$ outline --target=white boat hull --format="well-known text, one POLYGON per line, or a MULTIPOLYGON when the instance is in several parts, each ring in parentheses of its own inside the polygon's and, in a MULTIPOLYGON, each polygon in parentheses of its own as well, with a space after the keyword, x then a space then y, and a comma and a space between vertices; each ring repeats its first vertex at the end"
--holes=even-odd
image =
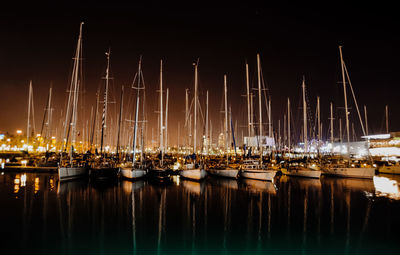
POLYGON ((240 174, 241 177, 246 178, 258 180, 271 181, 273 181, 277 171, 273 170, 265 170, 259 169, 261 170, 255 169, 251 170, 242 170, 240 174))
POLYGON ((400 174, 400 166, 396 165, 392 165, 394 166, 384 166, 380 168, 379 169, 379 173, 394 174, 400 174))
POLYGON ((333 167, 331 168, 327 168, 323 169, 324 174, 337 176, 342 177, 357 178, 361 178, 372 179, 375 175, 375 168, 367 168, 347 167, 333 167))
POLYGON ((230 178, 234 178, 234 179, 238 178, 239 174, 239 170, 237 169, 209 169, 208 172, 212 175, 223 177, 230 178))
POLYGON ((58 169, 59 179, 60 181, 73 179, 82 177, 88 175, 88 169, 85 167, 59 167, 58 169))
POLYGON ((146 174, 147 173, 146 170, 141 169, 125 168, 120 168, 120 172, 122 177, 124 178, 131 179, 136 179, 144 177, 146 174))
POLYGON ((179 173, 181 177, 194 180, 201 180, 205 178, 207 174, 205 170, 203 169, 187 169, 185 170, 181 170, 180 173, 179 173))
POLYGON ((310 178, 320 178, 321 174, 321 171, 302 167, 301 168, 285 169, 283 169, 281 170, 283 174, 290 176, 294 176, 310 178))

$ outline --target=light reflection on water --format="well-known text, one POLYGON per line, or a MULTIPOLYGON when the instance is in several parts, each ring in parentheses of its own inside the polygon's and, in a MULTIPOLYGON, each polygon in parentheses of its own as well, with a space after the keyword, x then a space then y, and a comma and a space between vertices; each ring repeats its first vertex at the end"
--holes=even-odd
POLYGON ((389 175, 389 177, 383 176, 374 176, 373 180, 375 189, 375 195, 379 197, 387 197, 391 199, 400 200, 400 195, 399 184, 396 180, 392 179, 391 180, 389 175))
POLYGON ((43 254, 51 253, 70 254, 205 254, 291 254, 295 253, 310 254, 369 254, 380 252, 393 255, 400 247, 396 238, 400 223, 400 207, 398 179, 391 176, 377 176, 372 180, 341 178, 304 179, 278 176, 274 183, 253 180, 209 178, 201 182, 190 181, 174 176, 171 183, 156 183, 140 180, 135 182, 123 181, 112 183, 99 183, 83 180, 59 183, 56 175, 30 173, 24 174, 6 173, 0 177, 0 216, 3 220, 2 235, 3 247, 7 252, 43 254))

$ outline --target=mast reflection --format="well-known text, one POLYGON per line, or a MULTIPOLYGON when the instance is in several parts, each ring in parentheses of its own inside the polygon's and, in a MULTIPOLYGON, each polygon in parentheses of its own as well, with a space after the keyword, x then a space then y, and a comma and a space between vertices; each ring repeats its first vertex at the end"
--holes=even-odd
POLYGON ((116 183, 103 184, 93 183, 85 179, 59 183, 55 175, 32 173, 17 173, 1 177, 4 192, 0 194, 0 198, 13 204, 20 204, 14 210, 13 227, 23 252, 28 253, 33 247, 40 248, 40 253, 48 253, 56 247, 60 253, 75 254, 90 251, 96 254, 109 254, 117 251, 136 254, 163 254, 218 253, 263 254, 273 250, 292 254, 318 252, 328 249, 335 253, 365 253, 365 246, 380 233, 384 230, 393 235, 394 231, 388 223, 388 218, 397 207, 398 181, 387 176, 379 176, 373 180, 323 177, 319 179, 311 179, 282 176, 277 177, 275 183, 261 181, 224 179, 209 177, 201 182, 179 179, 172 185, 150 183, 145 179, 134 181, 121 180, 116 183), (19 192, 14 193, 16 184, 19 192))

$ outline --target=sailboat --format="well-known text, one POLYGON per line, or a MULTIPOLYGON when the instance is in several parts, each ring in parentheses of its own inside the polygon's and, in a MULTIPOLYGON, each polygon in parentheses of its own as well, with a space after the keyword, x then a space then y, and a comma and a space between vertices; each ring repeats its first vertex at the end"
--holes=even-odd
MULTIPOLYGON (((347 69, 343 60, 342 50, 342 46, 339 46, 340 60, 341 63, 342 79, 344 93, 345 113, 346 121, 347 143, 347 159, 331 159, 328 163, 323 166, 322 170, 324 174, 337 176, 341 177, 364 178, 372 179, 375 175, 375 168, 371 167, 370 164, 361 164, 358 162, 352 162, 350 156, 350 136, 349 125, 348 108, 346 86, 346 82, 345 71, 348 77, 347 69)), ((355 99, 354 93, 353 95, 354 99, 355 99)), ((356 103, 357 111, 358 107, 356 103)), ((350 80, 349 85, 351 86, 350 80)))
POLYGON ((163 140, 164 136, 163 117, 163 62, 164 61, 160 60, 160 102, 159 129, 160 133, 159 144, 159 159, 158 164, 153 161, 151 167, 148 172, 149 176, 159 180, 169 180, 171 176, 170 177, 170 172, 168 168, 164 163, 164 144, 163 140))
MULTIPOLYGON (((307 158, 303 158, 302 160, 294 160, 289 162, 287 167, 281 169, 282 173, 291 176, 296 176, 314 178, 320 178, 321 174, 321 170, 317 167, 315 163, 309 162, 307 158)), ((305 82, 304 77, 302 82, 303 106, 303 132, 304 152, 306 156, 308 152, 307 124, 307 109, 305 93, 305 82)), ((288 118, 290 118, 289 111, 288 112, 288 118)))
MULTIPOLYGON (((141 59, 140 57, 138 71, 136 76, 137 78, 137 87, 133 87, 136 91, 136 101, 135 118, 134 122, 133 145, 133 151, 132 160, 130 163, 121 165, 120 169, 120 173, 122 177, 130 179, 135 179, 140 178, 145 176, 147 172, 146 167, 143 163, 143 159, 138 166, 136 159, 137 135, 139 120, 138 121, 139 116, 140 96, 140 90, 144 90, 144 83, 143 74, 141 68, 141 59)), ((143 155, 143 146, 140 151, 141 155, 143 155)), ((133 85, 136 82, 134 81, 133 85)), ((142 131, 143 133, 143 128, 142 131)))
POLYGON ((103 112, 101 134, 101 142, 100 157, 96 158, 93 162, 91 162, 90 176, 95 179, 101 179, 99 180, 105 179, 116 178, 119 170, 116 166, 116 162, 111 158, 107 158, 107 153, 103 151, 104 139, 106 129, 107 121, 108 98, 109 84, 110 53, 110 49, 105 53, 107 61, 105 81, 104 99, 103 106, 103 112))
POLYGON ((59 160, 56 154, 57 153, 51 153, 50 150, 54 148, 50 148, 51 129, 52 111, 51 105, 52 95, 52 86, 50 86, 48 98, 45 109, 44 114, 42 125, 40 133, 43 140, 45 144, 46 151, 44 156, 43 156, 35 163, 36 167, 43 168, 57 168, 59 160), (44 127, 46 127, 46 129, 44 132, 44 127))
POLYGON ((75 55, 71 81, 69 89, 69 93, 66 116, 64 128, 64 136, 65 146, 69 145, 68 144, 68 138, 67 131, 71 134, 71 138, 69 156, 69 160, 63 157, 64 151, 64 141, 63 143, 59 166, 58 168, 59 180, 61 181, 80 177, 88 175, 88 170, 86 162, 81 161, 74 159, 74 148, 73 144, 75 141, 76 133, 77 117, 78 110, 79 80, 80 82, 79 76, 80 66, 82 43, 82 27, 84 23, 81 21, 80 29, 76 51, 75 55))
POLYGON ((194 86, 195 84, 194 93, 194 122, 193 149, 193 153, 191 158, 192 162, 188 162, 184 165, 184 169, 179 172, 179 173, 181 177, 190 179, 195 180, 200 180, 205 178, 207 173, 204 169, 203 165, 198 163, 197 158, 196 152, 197 152, 197 117, 197 109, 198 97, 197 93, 198 85, 198 63, 194 63, 195 71, 195 79, 194 86))
POLYGON ((253 159, 249 159, 243 160, 241 167, 240 176, 244 178, 254 179, 268 181, 273 181, 277 171, 271 168, 263 166, 263 135, 262 112, 262 106, 261 95, 262 91, 261 86, 261 78, 260 61, 260 57, 258 53, 257 55, 258 90, 259 112, 259 128, 260 160, 258 161, 253 159))
POLYGON ((208 169, 208 173, 212 175, 223 177, 232 178, 238 178, 239 174, 239 169, 236 169, 229 167, 229 156, 228 149, 229 151, 228 140, 228 135, 229 137, 228 128, 228 119, 227 98, 227 78, 225 74, 224 77, 224 107, 225 117, 224 121, 225 135, 226 157, 226 166, 221 169, 208 169))

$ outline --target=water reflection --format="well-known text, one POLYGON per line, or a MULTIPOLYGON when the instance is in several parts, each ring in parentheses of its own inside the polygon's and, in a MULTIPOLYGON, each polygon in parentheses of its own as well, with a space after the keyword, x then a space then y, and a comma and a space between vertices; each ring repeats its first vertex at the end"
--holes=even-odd
POLYGON ((21 177, 21 187, 27 186, 26 185, 26 174, 22 174, 21 177))
POLYGON ((200 196, 200 195, 204 193, 205 187, 205 182, 203 181, 192 181, 190 180, 182 179, 179 185, 180 185, 189 192, 194 195, 200 196))
POLYGON ((373 181, 375 189, 375 195, 379 197, 387 197, 391 199, 400 200, 400 195, 399 184, 396 180, 381 176, 374 176, 373 181))
POLYGON ((243 179, 239 181, 242 185, 243 189, 245 189, 249 191, 254 193, 265 192, 271 194, 276 194, 277 188, 275 184, 275 183, 269 181, 265 181, 249 179, 243 179))
POLYGON ((21 247, 25 253, 49 253, 72 254, 82 253, 101 254, 206 254, 243 254, 288 253, 317 254, 329 252, 333 254, 369 254, 384 249, 388 255, 399 249, 395 236, 400 225, 399 217, 389 216, 400 214, 398 196, 398 184, 388 177, 380 177, 372 180, 332 178, 310 179, 280 176, 275 183, 249 180, 232 180, 210 177, 200 183, 176 178, 173 185, 156 185, 144 180, 98 184, 86 179, 59 183, 56 175, 27 173, 23 174, 6 174, 0 177, 0 201, 3 206, 0 216, 8 219, 4 227, 7 231, 13 231, 14 235, 4 237, 5 251, 11 253, 14 247, 21 247), (388 182, 394 189, 387 190, 388 182), (16 184, 19 189, 15 195, 16 184))
POLYGON ((321 179, 321 180, 325 185, 329 185, 329 186, 333 185, 335 189, 344 191, 348 190, 360 192, 365 192, 374 193, 375 189, 373 180, 372 179, 368 179, 346 178, 340 178, 326 177, 321 179))
POLYGON ((223 187, 223 188, 236 190, 239 188, 238 184, 238 180, 235 179, 223 178, 211 176, 210 175, 207 179, 207 183, 213 186, 218 187, 223 187))
POLYGON ((165 235, 165 219, 166 215, 165 211, 166 195, 166 189, 165 189, 161 192, 160 197, 159 207, 158 214, 158 229, 157 248, 157 254, 160 254, 161 252, 161 244, 162 236, 163 232, 165 235))
POLYGON ((88 187, 88 183, 87 180, 81 179, 76 179, 78 180, 63 182, 58 182, 57 190, 57 194, 59 195, 66 194, 74 192, 83 191, 88 187))
POLYGON ((53 176, 51 176, 49 180, 50 187, 50 191, 52 191, 55 187, 55 183, 54 185, 55 181, 53 176))
POLYGON ((35 177, 34 182, 34 193, 36 194, 40 189, 40 181, 39 177, 35 177))
POLYGON ((320 179, 312 178, 294 177, 283 175, 279 178, 280 183, 290 183, 291 186, 294 186, 299 188, 300 189, 304 190, 309 189, 320 190, 321 188, 321 181, 320 179))
POLYGON ((143 188, 145 184, 145 182, 142 178, 141 180, 137 180, 133 182, 131 181, 126 180, 122 180, 121 184, 122 186, 123 191, 127 194, 133 194, 135 191, 143 188))
POLYGON ((14 180, 14 193, 18 193, 20 188, 20 176, 18 175, 17 174, 14 180))

